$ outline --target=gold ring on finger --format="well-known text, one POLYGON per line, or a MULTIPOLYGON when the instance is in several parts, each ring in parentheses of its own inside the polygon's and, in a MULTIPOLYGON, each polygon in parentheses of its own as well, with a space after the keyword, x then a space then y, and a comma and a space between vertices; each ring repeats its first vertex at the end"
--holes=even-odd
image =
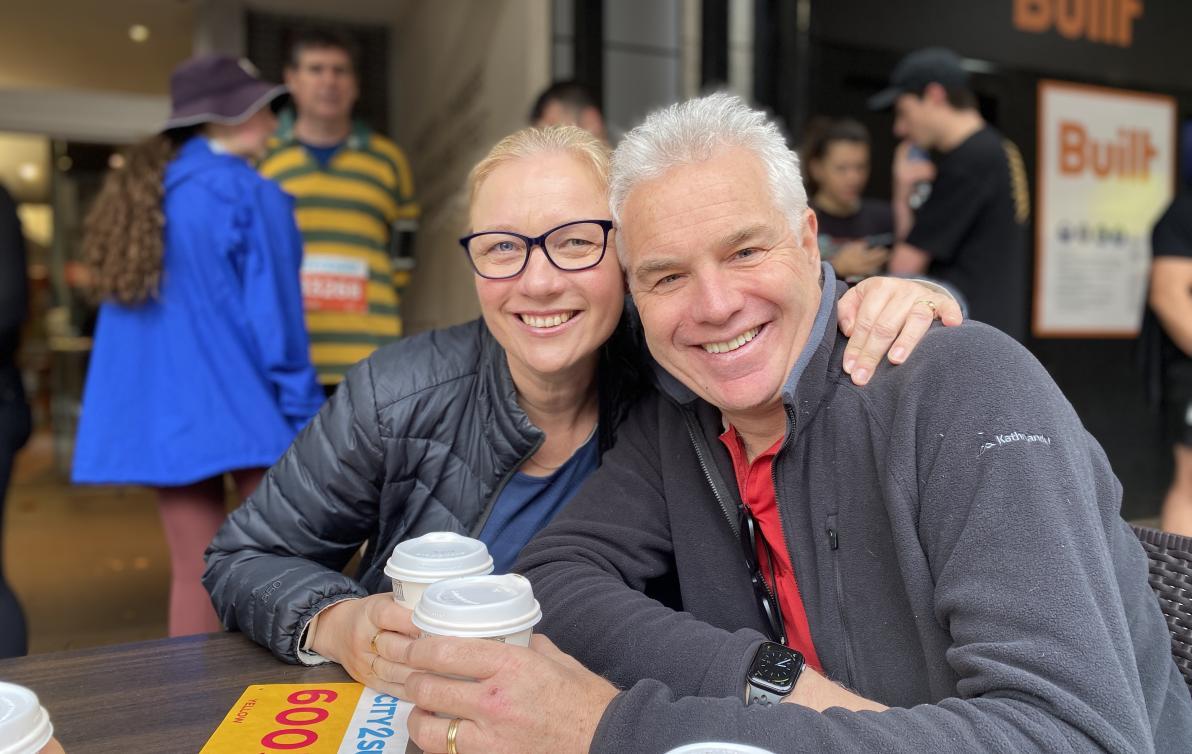
POLYGON ((931 300, 925 299, 921 299, 914 302, 916 304, 924 304, 930 309, 933 320, 937 313, 937 306, 935 302, 931 300))
POLYGON ((375 654, 370 663, 370 671, 373 677, 380 678, 379 674, 375 671, 375 665, 380 656, 375 654))
POLYGON ((448 725, 447 734, 447 754, 458 754, 456 739, 458 734, 459 725, 462 722, 460 718, 453 718, 448 725))
POLYGON ((384 629, 378 629, 372 636, 369 643, 370 648, 373 654, 379 654, 376 642, 379 637, 384 629))

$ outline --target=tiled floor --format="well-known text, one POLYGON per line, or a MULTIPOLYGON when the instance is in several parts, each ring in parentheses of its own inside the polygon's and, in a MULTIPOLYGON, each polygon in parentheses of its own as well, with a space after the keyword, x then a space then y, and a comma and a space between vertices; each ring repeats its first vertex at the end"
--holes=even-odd
POLYGON ((4 547, 8 577, 24 605, 29 624, 31 653, 163 637, 166 633, 166 603, 169 579, 169 561, 152 494, 145 489, 129 487, 74 487, 54 471, 48 435, 36 435, 18 458, 8 502, 4 547))

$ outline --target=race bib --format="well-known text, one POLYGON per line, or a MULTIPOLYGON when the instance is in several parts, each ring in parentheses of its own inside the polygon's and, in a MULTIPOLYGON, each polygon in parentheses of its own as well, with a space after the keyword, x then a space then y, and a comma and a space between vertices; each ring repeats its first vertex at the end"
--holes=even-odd
POLYGON ((330 255, 306 255, 303 260, 301 271, 301 284, 305 311, 333 311, 363 313, 367 311, 367 286, 369 271, 367 261, 349 257, 330 255))
POLYGON ((303 754, 405 754, 409 740, 405 723, 413 704, 355 683, 327 683, 323 684, 272 684, 251 686, 247 688, 203 748, 199 754, 264 754, 277 751, 299 752, 303 754))

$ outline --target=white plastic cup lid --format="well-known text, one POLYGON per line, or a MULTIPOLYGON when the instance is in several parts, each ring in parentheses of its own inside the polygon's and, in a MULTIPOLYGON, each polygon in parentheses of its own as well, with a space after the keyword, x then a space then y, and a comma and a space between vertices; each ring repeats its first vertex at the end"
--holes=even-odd
POLYGON ((10 683, 0 682, 0 754, 35 754, 47 744, 52 736, 53 730, 48 713, 40 704, 36 694, 27 688, 10 683))
POLYGON ((413 613, 412 619, 415 626, 430 634, 480 638, 506 636, 531 628, 541 620, 541 610, 528 580, 516 573, 499 576, 484 576, 449 579, 430 585, 413 613))
POLYGON ((451 532, 432 532, 397 544, 383 571, 388 577, 417 583, 432 583, 450 577, 490 574, 493 569, 493 561, 483 542, 451 532))
POLYGON ((743 744, 723 742, 707 742, 703 743, 693 743, 672 749, 665 754, 774 754, 768 750, 743 744))

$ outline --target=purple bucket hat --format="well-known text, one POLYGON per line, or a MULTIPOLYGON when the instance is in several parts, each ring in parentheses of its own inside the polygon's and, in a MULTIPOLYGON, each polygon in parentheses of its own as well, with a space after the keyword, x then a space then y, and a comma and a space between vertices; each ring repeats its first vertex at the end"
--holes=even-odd
POLYGON ((171 74, 171 91, 172 111, 162 130, 166 130, 206 123, 239 124, 276 98, 286 93, 286 87, 261 80, 256 70, 248 60, 220 54, 207 54, 191 58, 178 65, 171 74))

